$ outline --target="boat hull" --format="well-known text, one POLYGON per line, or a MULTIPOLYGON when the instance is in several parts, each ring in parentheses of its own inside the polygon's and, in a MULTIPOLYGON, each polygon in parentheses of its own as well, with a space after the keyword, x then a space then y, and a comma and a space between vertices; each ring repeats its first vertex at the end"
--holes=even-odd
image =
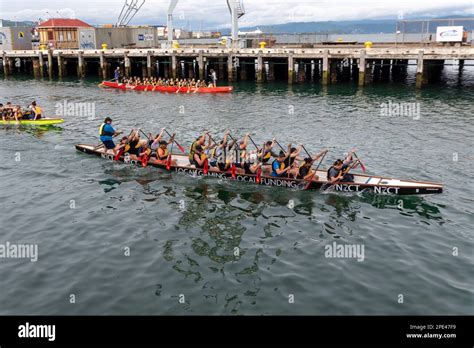
POLYGON ((208 87, 194 88, 170 86, 152 86, 138 85, 136 86, 113 82, 104 81, 100 84, 105 87, 114 88, 123 90, 146 91, 151 91, 169 93, 180 93, 184 94, 191 93, 229 93, 233 91, 233 87, 231 86, 214 87, 210 88, 208 87))
POLYGON ((9 120, 3 121, 5 120, 0 119, 0 125, 13 125, 17 124, 26 125, 38 125, 36 126, 45 125, 50 125, 59 124, 64 122, 64 119, 56 118, 41 118, 43 119, 35 120, 18 120, 20 121, 13 120, 9 120))
MULTIPOLYGON (((319 190, 339 192, 372 192, 377 194, 390 195, 401 195, 424 194, 442 193, 444 187, 439 184, 428 182, 421 182, 406 180, 402 180, 357 174, 355 176, 355 182, 349 183, 341 183, 330 185, 325 180, 317 181, 312 181, 308 187, 308 181, 282 177, 261 176, 260 184, 256 182, 256 175, 248 174, 238 174, 233 178, 231 172, 209 171, 206 175, 202 169, 197 169, 188 165, 187 155, 173 155, 173 159, 178 161, 177 165, 171 166, 170 171, 185 174, 196 177, 201 176, 214 177, 223 180, 232 180, 256 184, 258 185, 289 188, 299 190, 319 190)), ((115 160, 113 154, 105 153, 91 145, 85 145, 81 144, 75 146, 77 151, 97 156, 111 161, 115 160)), ((118 161, 133 165, 141 166, 141 162, 137 160, 131 160, 127 157, 122 155, 118 161)), ((148 162, 148 165, 166 170, 166 165, 157 163, 148 162)), ((325 177, 327 171, 323 170, 318 170, 317 174, 321 178, 325 177)))

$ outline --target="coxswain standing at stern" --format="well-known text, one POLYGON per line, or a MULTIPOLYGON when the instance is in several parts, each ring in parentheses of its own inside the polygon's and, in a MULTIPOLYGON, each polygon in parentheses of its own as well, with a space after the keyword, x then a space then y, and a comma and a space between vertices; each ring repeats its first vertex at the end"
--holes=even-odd
POLYGON ((105 118, 104 123, 101 125, 99 130, 100 140, 103 144, 103 145, 106 149, 106 153, 107 152, 112 149, 113 154, 116 155, 116 146, 113 141, 113 137, 116 136, 122 132, 120 132, 116 131, 112 126, 112 118, 109 117, 105 118))

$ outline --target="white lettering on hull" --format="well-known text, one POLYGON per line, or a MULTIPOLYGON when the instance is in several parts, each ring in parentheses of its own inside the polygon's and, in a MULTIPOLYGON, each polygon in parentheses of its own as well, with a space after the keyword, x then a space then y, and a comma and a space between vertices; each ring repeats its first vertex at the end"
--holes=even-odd
MULTIPOLYGON (((306 186, 306 182, 299 182, 295 180, 286 180, 275 178, 271 178, 261 177, 261 185, 281 187, 286 187, 296 189, 304 189, 306 186)), ((218 178, 222 180, 231 180, 232 178, 224 173, 210 171, 206 174, 200 169, 176 167, 173 169, 178 173, 184 173, 191 176, 208 176, 218 178)), ((334 184, 334 190, 342 192, 361 192, 371 187, 369 186, 362 186, 351 183, 347 183, 345 184, 334 184)), ((393 194, 398 195, 400 188, 398 187, 373 186, 373 192, 379 194, 393 194)), ((236 175, 235 179, 236 181, 256 183, 256 177, 244 175, 236 175)), ((140 165, 142 161, 130 160, 128 156, 125 162, 126 164, 140 165)), ((114 160, 114 155, 110 154, 101 153, 102 158, 110 160, 114 160)))
MULTIPOLYGON (((366 189, 371 187, 370 186, 364 187, 361 188, 361 186, 356 184, 335 184, 334 187, 335 191, 348 192, 361 192, 366 189)), ((398 187, 373 186, 373 189, 374 193, 381 194, 398 194, 400 188, 398 187)))

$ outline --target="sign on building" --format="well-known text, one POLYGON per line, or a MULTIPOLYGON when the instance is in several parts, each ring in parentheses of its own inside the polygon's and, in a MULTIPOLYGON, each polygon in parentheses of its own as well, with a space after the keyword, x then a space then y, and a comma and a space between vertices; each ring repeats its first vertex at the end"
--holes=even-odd
POLYGON ((437 26, 436 38, 436 42, 462 42, 463 40, 463 26, 439 26, 438 28, 437 26))
POLYGON ((153 41, 154 37, 153 38, 153 34, 138 34, 138 40, 141 41, 153 41))

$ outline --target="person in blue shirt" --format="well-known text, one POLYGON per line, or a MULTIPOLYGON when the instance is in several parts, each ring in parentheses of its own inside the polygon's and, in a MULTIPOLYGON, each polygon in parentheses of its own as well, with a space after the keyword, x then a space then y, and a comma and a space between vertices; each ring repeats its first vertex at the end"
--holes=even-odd
POLYGON ((272 171, 271 176, 276 177, 284 177, 286 174, 291 168, 292 167, 286 167, 285 169, 285 161, 288 156, 287 154, 286 154, 282 151, 281 150, 278 156, 272 163, 272 171))
POLYGON ((115 156, 115 147, 116 147, 113 141, 113 137, 121 133, 117 131, 112 127, 112 118, 108 117, 104 119, 104 123, 100 126, 99 132, 100 136, 100 140, 103 144, 105 146, 106 150, 113 150, 115 156))

